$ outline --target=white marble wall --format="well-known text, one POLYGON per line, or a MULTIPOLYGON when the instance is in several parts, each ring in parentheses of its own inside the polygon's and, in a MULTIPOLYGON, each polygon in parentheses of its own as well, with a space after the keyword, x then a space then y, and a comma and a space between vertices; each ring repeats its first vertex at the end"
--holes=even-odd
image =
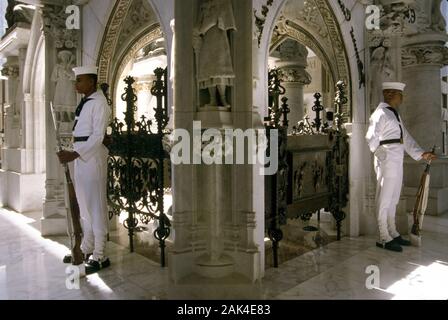
MULTIPOLYGON (((182 281, 196 273, 207 278, 231 276, 251 282, 262 278, 264 263, 264 213, 263 180, 258 171, 258 167, 253 165, 225 166, 219 165, 213 166, 202 165, 176 165, 173 169, 174 200, 173 205, 173 225, 176 235, 173 251, 170 256, 170 268, 171 278, 175 281, 182 281), (223 254, 216 259, 212 258, 217 250, 223 254)), ((233 35, 232 57, 234 57, 235 84, 232 90, 232 106, 230 111, 222 109, 197 109, 194 71, 192 43, 193 26, 195 25, 197 2, 178 0, 175 4, 176 30, 175 73, 175 113, 174 118, 175 128, 182 128, 192 132, 192 120, 203 120, 203 128, 252 128, 261 126, 260 115, 254 109, 252 96, 253 82, 253 70, 259 67, 252 54, 254 46, 252 19, 252 5, 250 1, 232 1, 237 30, 233 35)))
POLYGON ((0 45, 0 55, 7 58, 8 63, 18 68, 18 79, 10 73, 7 83, 7 110, 5 132, 5 144, 2 151, 3 164, 0 173, 1 184, 0 191, 0 204, 11 208, 19 212, 37 211, 41 210, 44 195, 45 167, 45 154, 44 150, 45 140, 45 122, 42 116, 43 110, 45 93, 44 86, 39 76, 43 73, 44 52, 42 50, 41 32, 39 14, 35 13, 31 28, 24 26, 11 31, 7 37, 3 38, 0 45), (10 36, 16 39, 11 41, 10 36))

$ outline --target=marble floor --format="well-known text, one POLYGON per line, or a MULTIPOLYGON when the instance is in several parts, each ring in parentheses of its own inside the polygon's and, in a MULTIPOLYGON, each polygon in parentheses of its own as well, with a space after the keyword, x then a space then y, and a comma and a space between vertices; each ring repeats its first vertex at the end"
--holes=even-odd
POLYGON ((161 268, 158 263, 136 253, 130 253, 126 247, 112 242, 108 243, 107 253, 112 262, 112 267, 93 275, 81 278, 78 287, 71 285, 68 280, 70 271, 61 262, 62 257, 68 252, 67 239, 63 237, 42 238, 39 231, 39 213, 23 215, 0 208, 0 299, 40 300, 111 299, 145 299, 149 300, 194 299, 348 299, 448 299, 448 216, 438 217, 428 217, 422 247, 406 247, 403 253, 394 253, 375 247, 375 237, 344 238, 340 241, 327 244, 281 264, 278 269, 268 268, 261 283, 249 284, 237 278, 205 281, 196 275, 177 285, 170 282, 167 268, 161 268))

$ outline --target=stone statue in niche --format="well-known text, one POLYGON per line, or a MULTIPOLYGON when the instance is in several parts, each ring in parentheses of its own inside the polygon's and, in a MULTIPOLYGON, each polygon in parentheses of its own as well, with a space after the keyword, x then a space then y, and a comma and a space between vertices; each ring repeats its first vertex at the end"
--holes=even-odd
POLYGON ((229 36, 229 32, 236 29, 235 20, 231 1, 225 0, 200 0, 199 4, 198 19, 193 36, 193 45, 196 56, 196 67, 198 87, 199 91, 207 90, 210 97, 209 102, 206 106, 222 106, 227 107, 230 105, 226 95, 226 88, 233 87, 235 76, 232 61, 229 36))
POLYGON ((73 115, 67 111, 64 112, 63 109, 72 109, 76 104, 76 94, 74 86, 75 76, 72 69, 75 65, 75 56, 71 51, 63 50, 58 53, 58 64, 55 65, 51 77, 51 81, 55 83, 55 93, 53 99, 53 103, 59 116, 59 121, 64 122, 73 122, 73 115))
POLYGON ((395 72, 391 62, 390 49, 386 47, 381 44, 372 51, 371 58, 370 69, 372 70, 369 87, 370 89, 370 96, 371 108, 376 108, 380 101, 382 94, 382 90, 381 86, 382 82, 390 81, 394 81, 395 76, 395 72))

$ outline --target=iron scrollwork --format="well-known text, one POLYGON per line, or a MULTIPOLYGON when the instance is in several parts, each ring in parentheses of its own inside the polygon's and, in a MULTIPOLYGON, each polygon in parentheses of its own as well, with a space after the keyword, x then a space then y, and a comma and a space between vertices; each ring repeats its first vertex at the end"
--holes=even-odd
POLYGON ((323 122, 323 118, 321 117, 321 113, 325 109, 320 100, 323 96, 318 92, 314 94, 315 101, 312 109, 316 114, 314 121, 310 124, 310 119, 307 114, 302 120, 298 122, 296 126, 293 126, 292 135, 305 135, 326 134, 329 127, 328 122, 323 122))
POLYGON ((109 209, 113 214, 118 215, 125 210, 128 214, 128 218, 123 223, 128 232, 131 252, 134 252, 134 236, 139 222, 146 224, 152 221, 158 221, 158 226, 154 233, 154 237, 158 240, 161 251, 161 266, 165 267, 165 240, 169 237, 171 222, 165 214, 164 202, 165 184, 164 178, 165 162, 169 157, 163 146, 164 137, 168 134, 166 127, 168 123, 168 112, 166 101, 167 70, 159 68, 154 71, 156 76, 151 92, 157 99, 157 106, 154 110, 157 130, 153 130, 153 122, 143 116, 136 122, 137 98, 132 85, 135 81, 132 77, 128 77, 124 80, 127 86, 121 98, 126 104, 125 119, 124 123, 116 118, 110 123, 108 137, 112 142, 109 147, 108 172, 108 195, 109 209))
POLYGON ((330 194, 329 209, 336 221, 337 229, 337 239, 341 240, 341 233, 342 221, 345 219, 346 215, 343 209, 348 204, 349 182, 348 174, 349 158, 349 149, 348 136, 346 130, 343 126, 343 122, 344 114, 342 113, 343 105, 347 103, 348 100, 346 96, 345 89, 346 87, 344 81, 339 81, 336 86, 337 88, 337 92, 335 100, 335 111, 336 109, 335 120, 336 126, 333 131, 333 136, 334 142, 330 157, 327 158, 328 174, 327 178, 330 194))
MULTIPOLYGON (((281 226, 286 224, 288 218, 300 218, 305 222, 309 221, 312 215, 317 212, 319 217, 322 208, 331 213, 336 221, 337 233, 337 240, 341 239, 342 222, 346 216, 344 209, 347 205, 349 188, 348 170, 349 148, 348 137, 344 124, 345 115, 342 111, 344 106, 348 101, 345 90, 345 84, 342 80, 337 83, 337 93, 334 101, 335 109, 327 112, 326 121, 319 115, 325 108, 320 104, 321 95, 317 92, 313 109, 316 113, 316 117, 311 124, 307 116, 293 130, 292 135, 287 136, 288 114, 287 98, 280 99, 285 94, 279 75, 279 71, 274 69, 269 71, 269 116, 265 118, 267 135, 271 136, 273 132, 278 132, 278 150, 272 150, 270 144, 268 152, 278 152, 279 166, 278 172, 274 175, 265 177, 265 193, 266 209, 265 222, 267 233, 272 243, 274 267, 278 267, 278 254, 279 244, 283 237, 281 226), (313 143, 304 147, 300 143, 304 141, 313 143), (280 106, 280 100, 284 103, 280 106)), ((314 226, 305 226, 304 231, 317 231, 314 226)))
POLYGON ((268 236, 272 243, 274 267, 278 268, 278 251, 279 243, 283 238, 283 233, 280 226, 286 224, 287 218, 287 194, 288 172, 289 170, 287 160, 287 132, 289 107, 287 103, 288 99, 285 97, 279 98, 287 92, 281 84, 281 75, 279 69, 273 69, 269 71, 269 115, 265 120, 267 121, 266 130, 268 141, 268 153, 274 152, 278 153, 278 169, 277 173, 271 176, 267 176, 265 181, 266 185, 266 189, 271 195, 266 214, 266 226, 268 236), (277 150, 273 149, 270 143, 272 141, 271 136, 275 133, 278 138, 277 150), (280 106, 280 99, 282 103, 280 106))

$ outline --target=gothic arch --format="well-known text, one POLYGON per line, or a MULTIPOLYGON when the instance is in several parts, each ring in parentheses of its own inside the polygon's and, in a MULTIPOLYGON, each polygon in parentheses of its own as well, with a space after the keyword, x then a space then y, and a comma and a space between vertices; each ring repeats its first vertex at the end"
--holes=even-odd
POLYGON ((107 82, 111 87, 111 94, 114 94, 114 87, 120 67, 129 56, 129 53, 135 52, 139 47, 149 43, 159 37, 166 35, 167 31, 161 23, 161 18, 151 0, 117 0, 113 8, 106 26, 102 39, 97 61, 99 68, 99 83, 107 82), (132 28, 126 29, 126 22, 132 22, 132 28))
POLYGON ((294 18, 282 16, 284 8, 293 0, 279 0, 281 1, 272 3, 262 31, 261 40, 262 49, 265 53, 264 58, 266 62, 270 52, 288 38, 298 41, 313 50, 327 68, 331 74, 334 82, 342 79, 346 82, 349 101, 344 111, 350 121, 352 117, 352 82, 350 62, 347 53, 345 37, 341 30, 341 27, 337 19, 332 2, 328 0, 307 0, 304 6, 310 6, 312 10, 304 10, 306 15, 297 14, 294 18))

